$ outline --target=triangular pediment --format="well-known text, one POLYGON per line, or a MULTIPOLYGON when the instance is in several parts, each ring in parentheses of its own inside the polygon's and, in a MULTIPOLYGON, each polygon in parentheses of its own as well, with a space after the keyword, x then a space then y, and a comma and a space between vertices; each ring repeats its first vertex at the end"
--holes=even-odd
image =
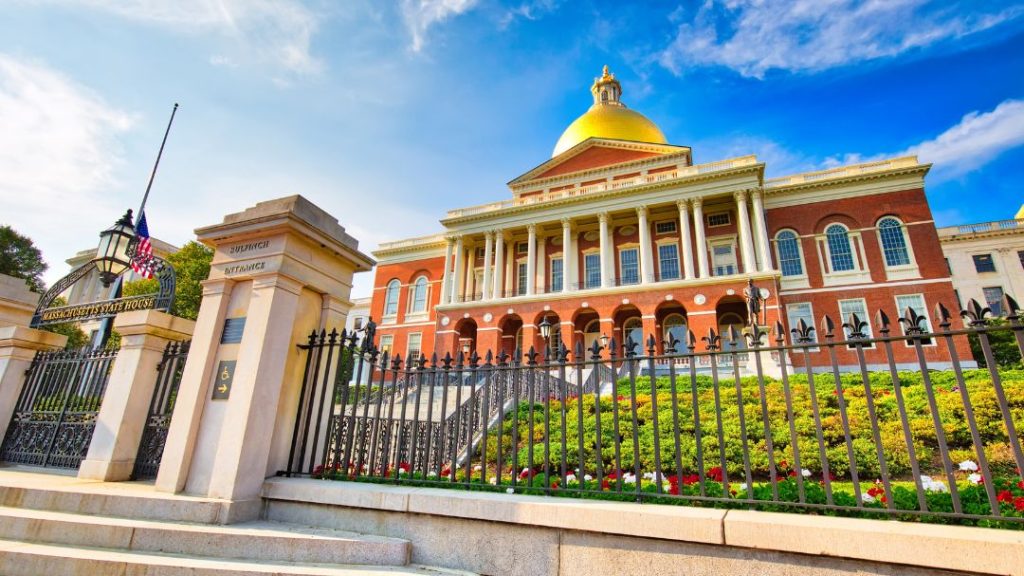
POLYGON ((530 181, 596 169, 648 158, 673 154, 683 154, 688 155, 690 151, 688 147, 670 145, 595 138, 590 138, 563 153, 543 163, 508 183, 509 186, 516 186, 530 181))

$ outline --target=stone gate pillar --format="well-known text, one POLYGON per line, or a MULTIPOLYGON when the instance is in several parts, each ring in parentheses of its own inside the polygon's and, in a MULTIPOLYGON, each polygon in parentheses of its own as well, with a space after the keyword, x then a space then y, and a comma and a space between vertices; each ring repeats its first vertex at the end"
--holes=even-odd
POLYGON ((242 212, 225 216, 223 223, 195 230, 199 240, 215 250, 210 276, 206 283, 189 356, 186 362, 156 486, 160 490, 229 499, 237 503, 228 521, 253 516, 258 510, 262 480, 286 468, 298 404, 304 358, 297 346, 314 329, 342 327, 350 305, 349 296, 353 273, 370 269, 375 262, 358 250, 358 244, 335 219, 300 195, 263 202, 242 212))
POLYGON ((194 322, 155 310, 121 312, 114 318, 114 328, 121 336, 121 347, 114 362, 86 457, 79 467, 78 478, 111 481, 127 480, 131 477, 139 447, 149 414, 149 410, 158 376, 158 367, 168 342, 188 340, 194 328, 194 322))
POLYGON ((37 351, 55 350, 64 347, 68 337, 50 332, 27 328, 40 296, 30 291, 24 280, 5 275, 0 275, 0 443, 5 435, 18 399, 25 381, 25 374, 37 351))

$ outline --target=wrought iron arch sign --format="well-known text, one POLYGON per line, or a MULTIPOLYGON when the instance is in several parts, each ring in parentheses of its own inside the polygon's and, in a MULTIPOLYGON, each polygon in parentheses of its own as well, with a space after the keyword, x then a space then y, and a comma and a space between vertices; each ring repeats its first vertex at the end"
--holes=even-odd
POLYGON ((176 277, 173 267, 161 258, 154 256, 154 277, 158 280, 159 288, 153 293, 86 303, 54 307, 49 307, 58 296, 84 277, 96 267, 95 261, 91 261, 77 268, 59 280, 41 297, 29 326, 36 329, 41 326, 69 322, 76 322, 111 317, 123 311, 154 309, 169 312, 173 304, 176 284, 176 277))

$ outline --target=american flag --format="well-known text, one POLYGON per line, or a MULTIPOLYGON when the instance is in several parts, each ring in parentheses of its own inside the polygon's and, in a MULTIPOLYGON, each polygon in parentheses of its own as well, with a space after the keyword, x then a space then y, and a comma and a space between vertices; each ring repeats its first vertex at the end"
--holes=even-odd
POLYGON ((136 273, 144 278, 153 278, 157 265, 157 261, 153 255, 153 251, 149 233, 145 214, 143 211, 136 232, 136 248, 131 260, 131 267, 136 273))

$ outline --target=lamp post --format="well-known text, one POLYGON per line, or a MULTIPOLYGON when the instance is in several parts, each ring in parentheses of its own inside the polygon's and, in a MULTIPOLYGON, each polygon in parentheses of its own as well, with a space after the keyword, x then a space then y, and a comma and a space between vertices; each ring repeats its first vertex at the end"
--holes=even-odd
POLYGON ((545 343, 545 349, 551 354, 550 338, 552 325, 548 319, 546 315, 538 326, 540 334, 543 339, 545 343))
POLYGON ((113 226, 100 233, 100 240, 94 261, 99 272, 101 281, 104 287, 110 287, 130 265, 130 257, 128 253, 129 244, 135 235, 135 231, 132 221, 132 211, 128 210, 113 226))

